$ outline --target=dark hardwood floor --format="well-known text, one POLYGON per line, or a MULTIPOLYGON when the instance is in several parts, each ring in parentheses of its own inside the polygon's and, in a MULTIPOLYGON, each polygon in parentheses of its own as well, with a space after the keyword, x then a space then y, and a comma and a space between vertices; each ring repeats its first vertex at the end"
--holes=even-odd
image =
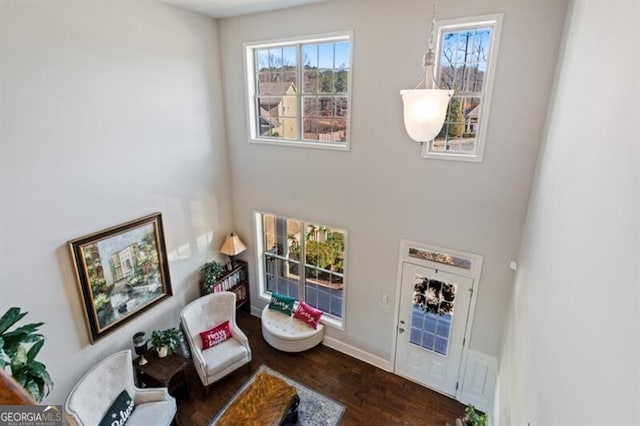
POLYGON ((210 387, 208 398, 194 371, 189 375, 190 394, 178 399, 178 418, 180 426, 206 425, 262 363, 348 407, 340 425, 439 425, 454 424, 455 418, 463 415, 464 406, 458 402, 393 374, 389 373, 322 345, 308 351, 297 354, 284 353, 270 347, 262 338, 259 319, 248 314, 239 312, 237 320, 240 327, 248 336, 252 350, 251 372, 246 368, 241 368, 210 387))

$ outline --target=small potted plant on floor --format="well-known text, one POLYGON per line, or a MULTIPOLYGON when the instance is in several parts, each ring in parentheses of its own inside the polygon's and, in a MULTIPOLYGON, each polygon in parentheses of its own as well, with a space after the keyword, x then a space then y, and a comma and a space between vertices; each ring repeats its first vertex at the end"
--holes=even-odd
MULTIPOLYGON (((468 405, 465 409, 465 416, 461 419, 461 424, 465 426, 486 426, 487 422, 487 415, 476 411, 472 405, 468 405)), ((458 423, 458 421, 455 422, 458 423)))
POLYGON ((182 337, 182 332, 176 328, 171 328, 161 331, 153 331, 151 339, 152 346, 156 349, 160 358, 162 358, 173 353, 179 345, 182 337))

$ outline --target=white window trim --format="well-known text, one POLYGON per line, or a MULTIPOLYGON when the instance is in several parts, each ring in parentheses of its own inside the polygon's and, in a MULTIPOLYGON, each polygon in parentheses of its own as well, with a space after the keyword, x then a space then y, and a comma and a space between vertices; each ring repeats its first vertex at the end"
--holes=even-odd
MULTIPOLYGON (((349 259, 348 250, 348 230, 341 226, 336 226, 328 225, 320 221, 301 220, 291 216, 277 214, 265 211, 253 210, 253 220, 254 224, 253 229, 255 241, 254 242, 254 254, 256 261, 256 274, 258 285, 258 296, 261 301, 269 303, 271 299, 271 292, 267 290, 264 275, 265 268, 264 259, 264 235, 262 217, 265 214, 275 215, 277 217, 297 221, 303 223, 321 223, 326 226, 339 229, 344 232, 345 240, 344 239, 345 247, 344 251, 346 259, 349 259)), ((342 319, 337 318, 323 312, 320 322, 327 326, 343 331, 346 330, 346 305, 348 289, 349 285, 345 285, 343 290, 342 313, 342 319)), ((347 277, 348 262, 345 262, 343 275, 346 284, 348 282, 347 277)), ((304 262, 301 260, 301 266, 304 267, 304 262)))
MULTIPOLYGON (((245 97, 247 124, 247 134, 250 143, 266 145, 277 145, 282 146, 346 151, 350 151, 351 131, 352 89, 354 36, 352 30, 343 31, 295 37, 282 38, 263 41, 243 43, 245 70, 245 97), (346 142, 325 143, 300 140, 282 140, 258 137, 256 129, 256 115, 254 98, 256 85, 253 53, 254 49, 287 45, 320 42, 336 41, 345 40, 350 41, 349 58, 348 89, 347 94, 348 101, 346 137, 346 142)), ((299 108, 301 115, 303 110, 299 108)))
POLYGON ((503 13, 436 21, 435 30, 437 36, 435 69, 439 70, 440 64, 442 35, 444 31, 492 27, 488 73, 488 77, 485 82, 485 87, 480 120, 480 128, 476 140, 475 153, 471 154, 452 152, 429 152, 429 143, 422 143, 422 158, 475 162, 483 162, 484 151, 489 124, 490 110, 500 42, 503 18, 503 13))

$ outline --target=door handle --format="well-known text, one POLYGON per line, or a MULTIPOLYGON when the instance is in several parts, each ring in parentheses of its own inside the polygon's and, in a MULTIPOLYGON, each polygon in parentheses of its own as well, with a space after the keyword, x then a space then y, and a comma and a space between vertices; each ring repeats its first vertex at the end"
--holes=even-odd
POLYGON ((404 328, 400 327, 398 331, 400 332, 398 333, 402 333, 406 330, 404 328))

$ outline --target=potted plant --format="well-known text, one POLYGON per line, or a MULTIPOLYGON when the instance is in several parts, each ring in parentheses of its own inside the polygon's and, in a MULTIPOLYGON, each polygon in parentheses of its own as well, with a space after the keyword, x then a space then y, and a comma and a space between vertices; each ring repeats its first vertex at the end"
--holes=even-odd
POLYGON ((468 405, 465 409, 465 415, 462 420, 462 423, 467 426, 486 426, 487 422, 487 415, 476 411, 472 405, 468 405))
POLYGON ((182 332, 176 328, 171 328, 161 331, 152 331, 151 341, 152 345, 158 352, 158 356, 162 358, 173 353, 180 344, 182 336, 182 332))
POLYGON ((9 368, 11 376, 39 403, 53 389, 53 383, 47 371, 45 365, 35 360, 44 343, 44 336, 36 331, 45 323, 33 323, 21 326, 9 331, 10 328, 28 314, 28 312, 21 312, 20 308, 12 307, 0 318, 0 368, 5 369, 9 368), (30 345, 29 349, 24 345, 30 345))
POLYGON ((200 271, 202 285, 206 293, 210 293, 212 291, 215 284, 218 279, 223 276, 226 270, 224 264, 214 261, 212 261, 204 264, 200 271))

